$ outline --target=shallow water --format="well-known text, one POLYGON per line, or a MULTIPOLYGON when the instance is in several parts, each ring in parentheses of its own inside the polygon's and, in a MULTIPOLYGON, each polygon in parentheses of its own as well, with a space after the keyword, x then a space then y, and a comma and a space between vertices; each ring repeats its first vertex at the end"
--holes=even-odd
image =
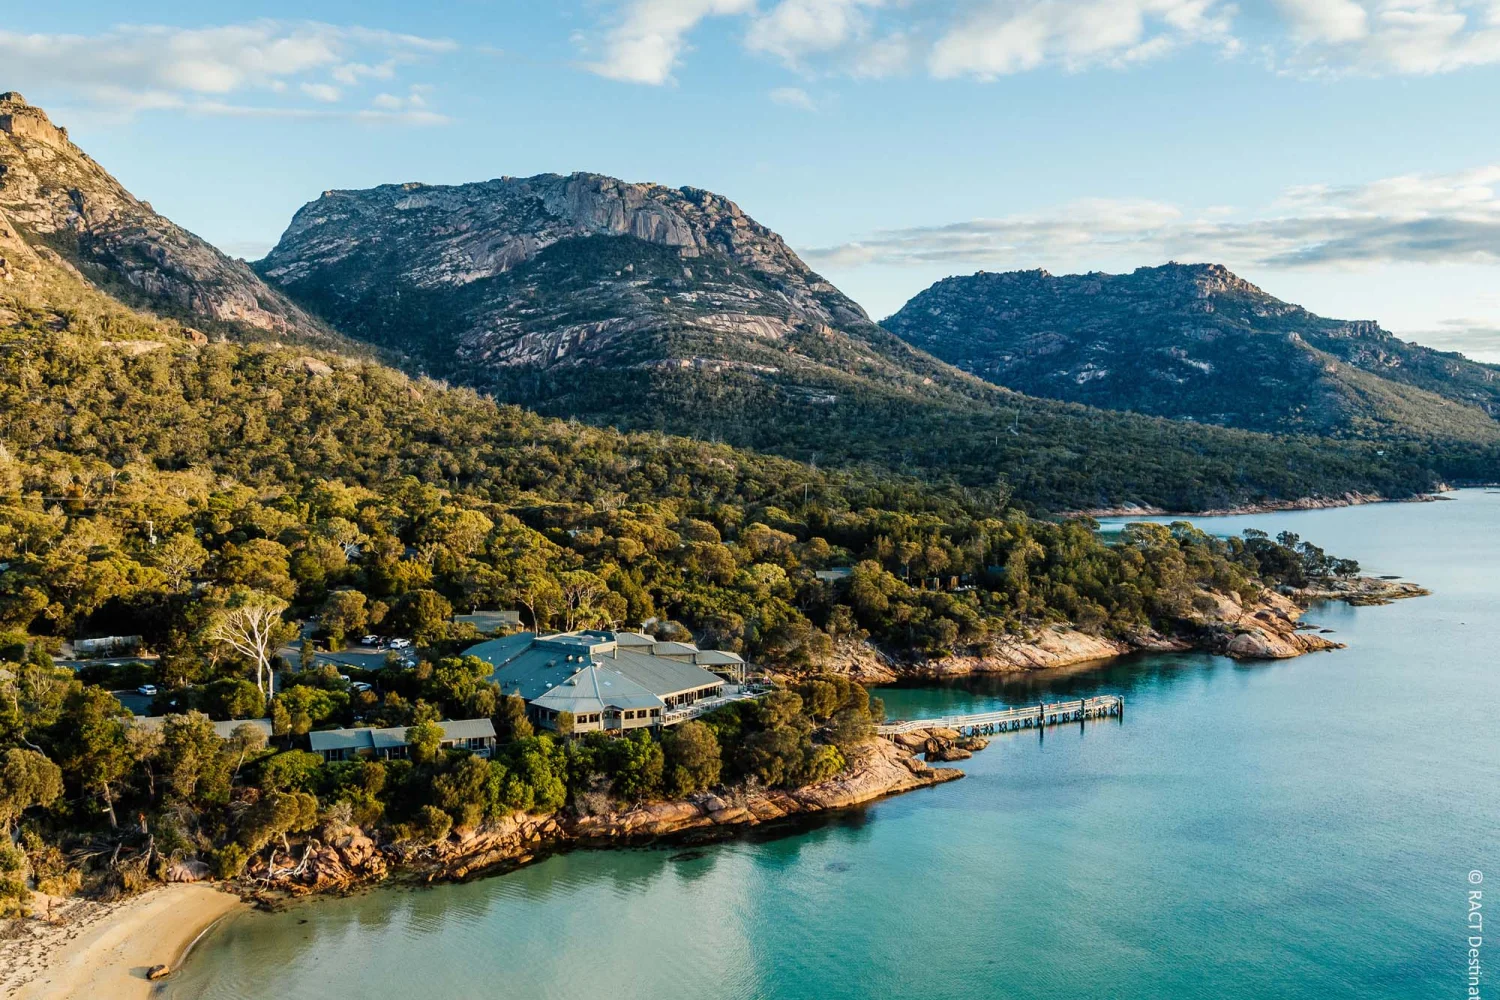
POLYGON ((963 766, 966 780, 894 798, 793 835, 734 840, 700 849, 573 852, 499 878, 422 890, 387 890, 233 918, 214 930, 164 992, 169 998, 488 997, 840 998, 930 995, 981 998, 1422 998, 1464 994, 1468 872, 1478 869, 1500 880, 1500 673, 1500 495, 1471 489, 1449 501, 1198 520, 1207 531, 1292 530, 1375 573, 1400 574, 1432 588, 1435 596, 1378 608, 1321 607, 1309 615, 1351 648, 1254 666, 1203 655, 1133 657, 1087 673, 1021 683, 990 680, 883 691, 891 717, 912 717, 1099 692, 1126 695, 1126 719, 1004 736, 963 766))

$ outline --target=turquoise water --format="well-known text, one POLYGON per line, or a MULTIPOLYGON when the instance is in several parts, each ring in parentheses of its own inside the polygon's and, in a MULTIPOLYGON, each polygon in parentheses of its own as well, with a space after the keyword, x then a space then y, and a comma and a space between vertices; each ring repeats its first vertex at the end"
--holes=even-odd
POLYGON ((1349 650, 1251 666, 1203 655, 1136 657, 1090 672, 1024 684, 988 682, 883 691, 893 717, 1033 702, 1042 695, 1124 693, 1126 719, 1003 736, 964 766, 965 780, 887 800, 796 834, 735 840, 704 848, 569 853, 500 878, 423 890, 391 889, 234 918, 213 931, 164 992, 170 998, 472 997, 843 998, 915 996, 989 998, 1420 998, 1464 995, 1467 874, 1476 868, 1500 880, 1500 672, 1500 495, 1473 490, 1445 502, 1199 520, 1210 531, 1293 530, 1375 573, 1402 574, 1434 589, 1435 596, 1379 608, 1321 607, 1308 617, 1335 630, 1349 650))

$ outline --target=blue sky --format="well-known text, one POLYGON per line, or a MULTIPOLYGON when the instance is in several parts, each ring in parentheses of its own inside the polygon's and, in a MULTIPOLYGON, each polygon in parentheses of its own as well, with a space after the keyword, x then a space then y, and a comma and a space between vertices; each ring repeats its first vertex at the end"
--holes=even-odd
POLYGON ((1170 259, 1220 261, 1275 294, 1332 316, 1375 319, 1413 339, 1500 362, 1500 0, 731 0, 592 0, 537 3, 134 3, 128 7, 84 1, 12 11, 0 36, 0 89, 22 90, 142 199, 232 253, 254 258, 272 245, 296 208, 323 190, 411 180, 447 183, 550 171, 592 170, 635 180, 710 188, 735 200, 879 318, 939 277, 982 269, 1125 270, 1170 259))

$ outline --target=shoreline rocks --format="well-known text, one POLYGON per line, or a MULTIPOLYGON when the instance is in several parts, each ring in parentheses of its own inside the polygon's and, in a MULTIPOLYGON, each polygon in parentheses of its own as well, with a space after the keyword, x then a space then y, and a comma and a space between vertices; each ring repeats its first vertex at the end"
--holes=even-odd
MULTIPOLYGON (((244 875, 262 893, 267 889, 297 895, 342 891, 401 875, 427 882, 454 881, 504 872, 567 848, 629 846, 658 838, 698 832, 727 832, 859 806, 882 798, 963 778, 962 770, 930 768, 908 744, 875 738, 853 751, 845 771, 825 781, 794 790, 726 790, 722 793, 701 793, 680 801, 654 801, 618 811, 582 817, 540 816, 519 813, 454 833, 433 844, 405 842, 380 845, 359 830, 309 841, 295 851, 297 863, 268 868, 262 860, 244 875)), ((966 759, 986 741, 965 741, 953 730, 923 731, 918 741, 931 760, 966 759)))
POLYGON ((1305 605, 1315 602, 1340 601, 1355 606, 1383 606, 1398 600, 1430 595, 1431 591, 1414 583, 1406 581, 1367 577, 1362 577, 1349 580, 1333 580, 1321 581, 1307 588, 1291 591, 1290 596, 1300 604, 1305 605))
POLYGON ((1336 497, 1308 497, 1189 512, 1169 511, 1163 508, 1147 505, 1126 504, 1114 507, 1065 512, 1065 516, 1103 518, 1128 517, 1177 516, 1187 519, 1198 517, 1222 516, 1338 508, 1378 503, 1422 503, 1444 500, 1440 493, 1450 488, 1445 484, 1439 486, 1436 492, 1401 498, 1392 498, 1352 491, 1336 497))
POLYGON ((1063 623, 1039 626, 1030 638, 981 652, 957 653, 944 657, 903 660, 867 644, 840 640, 828 669, 865 684, 885 684, 919 680, 939 680, 983 674, 1018 674, 1041 670, 1084 669, 1124 655, 1146 652, 1188 652, 1198 650, 1241 659, 1284 659, 1312 652, 1344 648, 1344 644, 1324 638, 1315 627, 1300 621, 1310 604, 1339 600, 1355 606, 1372 606, 1430 594, 1430 590, 1406 581, 1364 577, 1347 580, 1324 580, 1303 589, 1289 589, 1283 593, 1266 589, 1246 604, 1236 595, 1200 590, 1193 610, 1183 617, 1172 635, 1147 632, 1119 639, 1090 635, 1063 623))

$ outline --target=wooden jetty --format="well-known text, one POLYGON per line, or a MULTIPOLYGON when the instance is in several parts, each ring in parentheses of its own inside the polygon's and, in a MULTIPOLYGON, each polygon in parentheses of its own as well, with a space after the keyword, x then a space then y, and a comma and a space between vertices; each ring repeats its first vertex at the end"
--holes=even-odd
POLYGON ((984 735, 1046 726, 1109 717, 1123 718, 1124 700, 1121 696, 1107 695, 1065 702, 1047 703, 976 714, 891 722, 877 726, 877 735, 889 738, 913 731, 940 728, 956 730, 963 735, 984 735))

